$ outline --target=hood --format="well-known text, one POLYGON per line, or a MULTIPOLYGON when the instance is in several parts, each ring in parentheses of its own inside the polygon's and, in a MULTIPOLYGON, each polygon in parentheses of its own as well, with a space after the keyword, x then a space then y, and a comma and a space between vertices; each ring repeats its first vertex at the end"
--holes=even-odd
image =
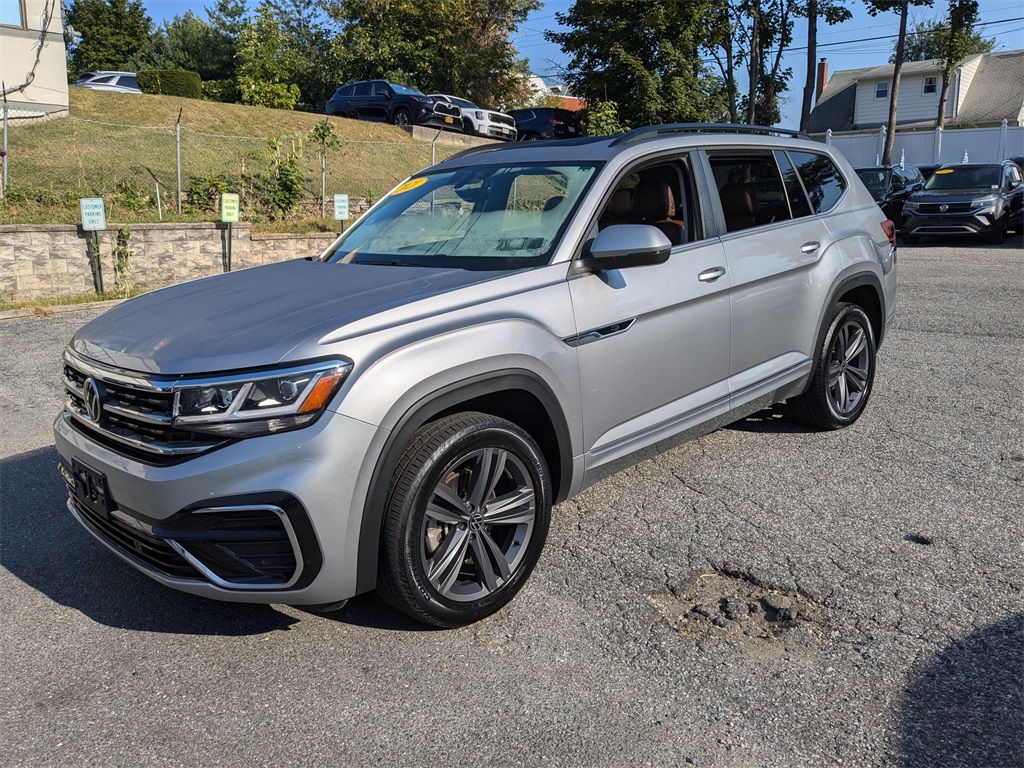
POLYGON ((412 267, 327 263, 302 260, 293 260, 188 282, 149 293, 120 304, 81 328, 69 344, 76 353, 98 362, 135 371, 176 375, 211 373, 274 365, 291 359, 288 354, 303 342, 314 341, 349 324, 379 312, 487 280, 504 273, 412 267))
POLYGON ((986 186, 968 189, 920 191, 913 194, 911 199, 919 203, 960 202, 968 202, 980 197, 999 194, 1000 190, 986 186))

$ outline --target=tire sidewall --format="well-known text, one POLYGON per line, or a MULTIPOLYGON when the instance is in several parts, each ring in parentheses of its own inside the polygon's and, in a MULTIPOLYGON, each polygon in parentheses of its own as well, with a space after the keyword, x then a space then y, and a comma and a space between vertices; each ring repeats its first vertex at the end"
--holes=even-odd
POLYGON ((840 305, 832 320, 825 335, 824 342, 820 350, 819 369, 818 379, 826 390, 820 393, 836 426, 847 426, 857 420, 865 409, 873 387, 876 362, 876 345, 872 326, 868 317, 861 307, 855 304, 840 305), (866 334, 869 347, 867 384, 857 407, 851 414, 842 414, 836 411, 827 390, 828 384, 828 373, 832 349, 838 330, 851 320, 855 321, 866 334))
POLYGON ((550 520, 551 494, 550 476, 540 450, 527 434, 508 422, 495 419, 486 422, 467 425, 432 451, 428 459, 414 470, 410 485, 412 490, 397 508, 392 504, 387 514, 400 514, 402 518, 401 554, 399 567, 413 597, 421 609, 446 625, 458 625, 475 621, 496 611, 509 602, 523 585, 536 565, 545 542, 550 520), (493 593, 472 602, 457 602, 445 598, 436 591, 427 578, 421 555, 422 531, 427 503, 440 479, 469 453, 485 447, 499 447, 514 453, 525 465, 535 488, 536 502, 536 516, 524 559, 509 581, 493 593))

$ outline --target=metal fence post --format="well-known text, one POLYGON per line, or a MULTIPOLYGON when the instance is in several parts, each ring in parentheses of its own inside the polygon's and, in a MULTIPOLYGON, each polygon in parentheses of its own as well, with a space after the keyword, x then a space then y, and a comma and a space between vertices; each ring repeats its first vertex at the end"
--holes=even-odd
POLYGON ((8 104, 5 83, 0 82, 0 90, 3 94, 3 154, 2 158, 3 166, 2 191, 0 198, 6 197, 8 186, 8 171, 9 165, 8 142, 8 104))
POLYGON ((180 120, 183 108, 179 108, 179 113, 176 124, 176 153, 177 175, 177 183, 176 210, 178 214, 181 214, 181 198, 182 194, 181 181, 181 149, 180 126, 180 120))
POLYGON ((1003 160, 1006 156, 1007 120, 1004 118, 1001 123, 1000 132, 998 156, 995 160, 999 161, 1003 160))

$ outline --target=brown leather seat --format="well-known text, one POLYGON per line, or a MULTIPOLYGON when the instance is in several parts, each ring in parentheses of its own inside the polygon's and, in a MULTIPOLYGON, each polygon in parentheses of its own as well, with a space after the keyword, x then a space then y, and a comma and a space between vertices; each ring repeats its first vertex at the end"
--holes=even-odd
POLYGON ((602 229, 613 225, 629 223, 632 217, 632 202, 633 190, 629 188, 618 188, 614 192, 601 216, 598 227, 602 229))
POLYGON ((633 196, 633 215, 634 221, 655 226, 665 234, 673 245, 686 243, 686 231, 685 224, 677 218, 674 197, 670 185, 666 182, 652 179, 639 182, 633 196))
POLYGON ((720 197, 728 231, 731 232, 755 226, 757 222, 758 203, 754 186, 749 183, 732 183, 724 186, 720 192, 720 197))

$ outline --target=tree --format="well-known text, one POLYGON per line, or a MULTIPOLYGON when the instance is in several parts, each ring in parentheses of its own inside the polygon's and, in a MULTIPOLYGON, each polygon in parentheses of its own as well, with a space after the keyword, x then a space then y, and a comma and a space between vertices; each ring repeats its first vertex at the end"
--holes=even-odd
POLYGON ((547 39, 558 44, 571 58, 563 73, 574 93, 590 102, 617 102, 621 121, 637 126, 668 122, 721 120, 726 112, 726 95, 721 80, 707 70, 698 53, 699 46, 715 17, 716 5, 706 0, 576 0, 567 13, 556 13, 556 18, 566 31, 544 33, 547 39))
POLYGON ((258 10, 256 16, 244 25, 238 35, 236 58, 238 83, 243 103, 277 108, 292 109, 299 98, 299 88, 289 81, 289 73, 295 70, 295 54, 288 44, 288 39, 274 15, 273 8, 265 2, 258 10))
POLYGON ((204 81, 227 79, 233 74, 233 63, 230 67, 234 54, 234 43, 228 40, 212 25, 189 11, 183 16, 176 16, 153 33, 153 44, 148 62, 155 69, 184 69, 197 72, 204 81))
MULTIPOLYGON (((904 63, 914 61, 943 60, 950 33, 949 24, 944 20, 930 20, 915 24, 912 30, 908 32, 903 59, 904 63)), ((995 47, 995 38, 985 38, 971 26, 962 32, 962 40, 963 52, 960 58, 980 53, 988 53, 995 47)), ((889 63, 895 63, 895 47, 889 58, 889 63)), ((957 5, 961 4, 953 2, 950 6, 957 5)))
POLYGON ((77 0, 68 12, 67 22, 83 35, 81 41, 69 49, 69 68, 76 73, 92 70, 121 70, 134 69, 147 58, 151 44, 150 35, 151 19, 147 16, 140 0, 77 0))
MULTIPOLYGON (((949 0, 948 12, 949 28, 945 36, 946 44, 942 53, 943 67, 943 74, 936 121, 936 126, 940 128, 944 126, 946 108, 949 90, 956 63, 968 55, 975 52, 975 33, 973 27, 978 18, 978 0, 949 0)), ((994 41, 986 41, 990 51, 994 41)))
POLYGON ((817 54, 816 47, 818 18, 823 18, 827 24, 832 25, 851 19, 853 15, 846 7, 835 0, 808 0, 804 13, 807 20, 807 58, 806 75, 802 101, 800 124, 800 131, 808 131, 812 99, 816 89, 815 82, 817 67, 817 54))
POLYGON ((238 39, 250 15, 245 0, 217 0, 214 6, 205 8, 208 19, 216 34, 213 45, 214 59, 213 67, 218 73, 218 77, 212 79, 234 80, 236 76, 236 55, 238 39))
POLYGON ((341 34, 336 43, 340 65, 351 79, 379 78, 392 80, 430 92, 444 92, 467 97, 489 108, 511 101, 520 86, 521 74, 526 70, 511 42, 512 34, 532 10, 540 6, 538 0, 326 0, 326 13, 341 25, 341 34))
POLYGON ((910 5, 919 6, 928 6, 932 5, 932 0, 865 0, 868 12, 872 17, 885 12, 898 12, 900 16, 899 32, 897 37, 896 58, 890 91, 890 105, 887 126, 887 131, 882 160, 883 165, 890 165, 895 133, 899 86, 907 32, 907 20, 910 5))
POLYGON ((333 41, 339 31, 336 24, 322 13, 320 0, 270 0, 275 16, 286 39, 285 44, 290 52, 290 64, 289 81, 297 85, 301 93, 302 108, 322 113, 324 103, 343 81, 344 75, 333 41))

